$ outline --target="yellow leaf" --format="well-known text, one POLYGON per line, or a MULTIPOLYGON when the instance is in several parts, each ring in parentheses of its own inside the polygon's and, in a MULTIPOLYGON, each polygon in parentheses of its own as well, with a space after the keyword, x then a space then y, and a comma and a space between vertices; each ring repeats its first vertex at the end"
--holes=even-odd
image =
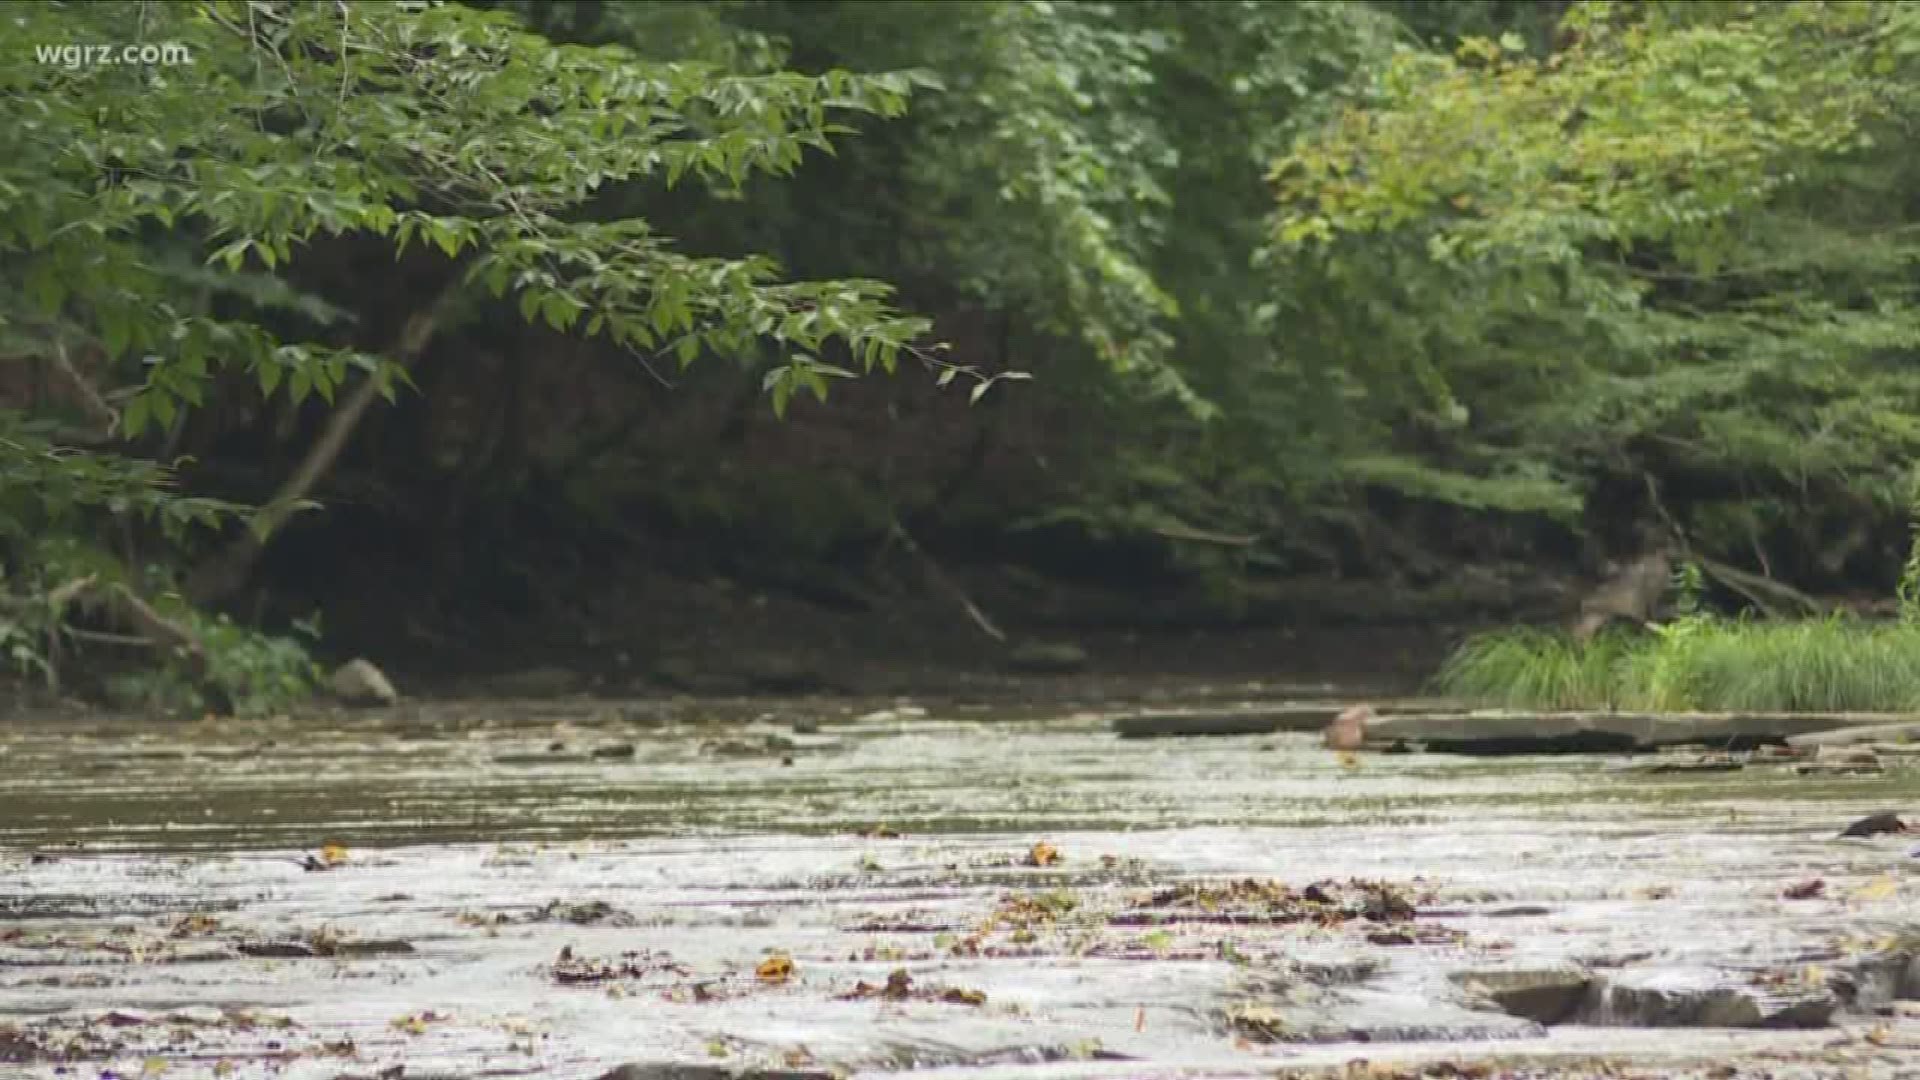
POLYGON ((756 969, 756 977, 762 982, 778 984, 788 981, 793 974, 794 966, 790 957, 783 954, 777 954, 760 963, 756 969))
POLYGON ((347 861, 349 852, 346 847, 337 843, 329 843, 323 846, 319 855, 322 862, 329 866, 337 866, 347 861))
POLYGON ((165 1059, 157 1057, 148 1057, 142 1064, 142 1075, 150 1077, 162 1075, 168 1070, 168 1063, 165 1059))
POLYGON ((1339 754, 1340 765, 1350 770, 1359 768, 1359 761, 1356 755, 1350 751, 1344 751, 1339 754))
POLYGON ((1061 857, 1059 851, 1052 845, 1043 840, 1033 845, 1028 854, 1026 861, 1028 865, 1039 867, 1045 867, 1059 862, 1061 857))
POLYGON ((1864 901, 1875 901, 1889 899, 1898 893, 1898 880, 1890 875, 1882 875, 1851 893, 1854 899, 1864 901))
POLYGON ((429 1023, 448 1019, 445 1014, 432 1011, 426 1011, 407 1015, 391 1020, 390 1027, 415 1035, 425 1034, 429 1023))

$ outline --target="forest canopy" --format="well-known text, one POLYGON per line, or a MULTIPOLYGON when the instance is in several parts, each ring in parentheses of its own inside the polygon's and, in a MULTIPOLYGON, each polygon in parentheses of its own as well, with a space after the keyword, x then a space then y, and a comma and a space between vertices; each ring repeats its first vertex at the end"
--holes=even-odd
POLYGON ((1340 575, 1419 584, 1468 562, 1587 568, 1669 533, 1702 553, 1808 590, 1888 589, 1904 552, 1920 406, 1910 151, 1920 20, 1902 3, 897 2, 107 3, 20 4, 0 15, 0 275, 1 650, 20 668, 51 674, 72 634, 100 622, 153 643, 205 681, 212 636, 279 536, 347 501, 465 566, 528 516, 626 536, 639 527, 717 532, 743 561, 824 567, 913 531, 948 552, 1118 551, 1231 597, 1273 579, 1340 575), (119 40, 168 44, 191 63, 66 63, 58 45, 119 40))

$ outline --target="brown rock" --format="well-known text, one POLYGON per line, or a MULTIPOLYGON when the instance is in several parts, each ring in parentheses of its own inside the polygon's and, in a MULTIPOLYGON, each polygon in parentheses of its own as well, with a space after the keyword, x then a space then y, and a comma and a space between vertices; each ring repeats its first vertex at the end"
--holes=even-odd
POLYGON ((1323 743, 1329 749, 1340 751, 1356 751, 1362 749, 1366 742, 1366 729, 1368 724, 1376 718, 1374 711, 1370 706, 1363 704, 1348 708, 1337 716, 1323 733, 1323 743))

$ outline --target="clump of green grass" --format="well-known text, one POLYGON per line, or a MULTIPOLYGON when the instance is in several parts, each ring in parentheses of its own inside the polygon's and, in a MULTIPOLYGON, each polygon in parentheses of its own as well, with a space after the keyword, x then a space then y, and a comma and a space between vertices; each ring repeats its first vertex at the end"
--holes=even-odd
POLYGON ((1582 645, 1564 635, 1526 629, 1501 631, 1471 639, 1450 657, 1437 677, 1438 689, 1449 695, 1509 708, 1740 711, 1899 711, 1920 709, 1920 624, 1870 624, 1847 618, 1782 622, 1722 619, 1694 614, 1657 627, 1645 635, 1604 634, 1582 645))
POLYGON ((1613 703, 1614 667, 1632 646, 1624 635, 1607 632, 1582 645, 1566 635, 1525 628, 1519 628, 1481 635, 1467 641, 1447 660, 1438 677, 1439 690, 1449 695, 1511 708, 1571 709, 1608 707, 1613 703))

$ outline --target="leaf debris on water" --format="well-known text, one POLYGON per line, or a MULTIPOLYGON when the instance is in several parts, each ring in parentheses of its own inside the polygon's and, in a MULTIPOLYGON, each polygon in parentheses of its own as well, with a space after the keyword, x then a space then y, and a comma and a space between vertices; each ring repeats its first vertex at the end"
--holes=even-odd
POLYGON ((786 983, 794 974, 794 965, 790 957, 784 954, 775 954, 760 963, 755 970, 756 978, 762 982, 774 984, 786 983))
POLYGON ((1061 854, 1055 846, 1043 840, 1035 843, 1030 849, 1024 861, 1026 865, 1037 867, 1046 867, 1058 863, 1061 859, 1061 854))

